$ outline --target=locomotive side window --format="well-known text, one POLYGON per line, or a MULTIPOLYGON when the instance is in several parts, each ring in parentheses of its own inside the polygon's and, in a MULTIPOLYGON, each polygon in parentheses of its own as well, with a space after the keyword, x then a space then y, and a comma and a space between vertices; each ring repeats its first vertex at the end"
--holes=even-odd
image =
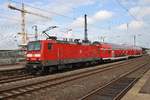
POLYGON ((48 48, 49 50, 53 47, 52 46, 49 42, 48 44, 48 48))

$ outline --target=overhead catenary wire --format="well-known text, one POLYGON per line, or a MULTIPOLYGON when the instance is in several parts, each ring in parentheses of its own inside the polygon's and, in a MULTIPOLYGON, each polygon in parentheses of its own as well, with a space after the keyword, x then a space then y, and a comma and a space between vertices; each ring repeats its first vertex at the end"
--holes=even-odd
MULTIPOLYGON (((119 5, 119 6, 123 9, 136 21, 142 21, 136 17, 134 16, 136 15, 134 15, 130 12, 128 8, 127 9, 124 5, 123 6, 119 0, 115 0, 119 5)), ((145 23, 150 24, 150 23, 145 21, 145 23)), ((145 26, 144 27, 145 29, 145 26)))
POLYGON ((20 20, 6 16, 2 15, 0 15, 0 17, 4 19, 9 19, 7 20, 12 21, 19 22, 20 20))
MULTIPOLYGON (((59 16, 64 17, 71 20, 75 20, 76 18, 68 16, 61 14, 51 11, 47 11, 47 10, 36 7, 32 6, 28 4, 24 3, 24 5, 38 10, 48 13, 51 13, 59 16)), ((10 2, 13 2, 18 4, 22 4, 22 2, 18 2, 14 0, 10 0, 10 2)), ((95 25, 91 24, 88 26, 94 27, 99 29, 101 27, 99 27, 95 25)), ((103 28, 102 26, 101 28, 103 28)))
MULTIPOLYGON (((29 7, 32 8, 39 10, 44 12, 53 14, 63 17, 68 18, 72 20, 73 20, 77 19, 69 16, 67 16, 63 14, 58 13, 51 11, 47 11, 47 10, 36 7, 32 6, 28 4, 24 3, 24 5, 29 7)), ((23 4, 21 2, 13 1, 15 0, 10 0, 10 2, 13 2, 19 4, 23 4)))
MULTIPOLYGON (((17 18, 14 18, 12 16, 16 16, 13 14, 10 15, 10 12, 9 15, 5 13, 2 14, 0 14, 0 17, 2 22, 2 19, 7 19, 7 21, 13 21, 14 22, 20 23, 21 20, 17 18)), ((32 20, 29 21, 29 20, 27 20, 29 23, 32 23, 32 20)), ((0 9, 0 10, 3 10, 3 9, 0 9)), ((4 20, 3 20, 4 21, 4 20)), ((9 24, 9 23, 8 23, 9 24)))
POLYGON ((124 6, 124 4, 123 6, 119 0, 115 0, 121 8, 125 10, 134 20, 139 21, 129 10, 129 9, 124 6))

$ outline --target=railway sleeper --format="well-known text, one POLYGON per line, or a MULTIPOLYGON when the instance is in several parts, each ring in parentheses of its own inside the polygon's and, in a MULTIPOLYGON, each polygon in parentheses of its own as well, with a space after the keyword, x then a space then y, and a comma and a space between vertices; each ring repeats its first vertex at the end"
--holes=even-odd
POLYGON ((25 89, 20 89, 17 91, 24 92, 28 90, 25 89))
POLYGON ((19 91, 14 90, 10 92, 14 94, 19 94, 21 92, 19 91))

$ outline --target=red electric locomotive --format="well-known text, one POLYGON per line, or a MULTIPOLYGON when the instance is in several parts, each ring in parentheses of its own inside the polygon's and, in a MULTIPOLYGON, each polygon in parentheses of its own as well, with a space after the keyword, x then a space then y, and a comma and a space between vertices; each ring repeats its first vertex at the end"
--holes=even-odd
POLYGON ((100 54, 100 46, 98 45, 84 44, 72 42, 72 43, 65 41, 59 41, 55 40, 51 39, 53 40, 49 40, 33 41, 28 43, 27 60, 27 68, 31 71, 37 72, 44 71, 50 71, 50 70, 58 68, 60 66, 70 64, 81 63, 88 62, 101 61, 100 54))

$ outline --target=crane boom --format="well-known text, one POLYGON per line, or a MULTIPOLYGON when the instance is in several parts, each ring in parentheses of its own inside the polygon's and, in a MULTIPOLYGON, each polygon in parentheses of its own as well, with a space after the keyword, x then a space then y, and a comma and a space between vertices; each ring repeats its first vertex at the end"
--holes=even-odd
POLYGON ((16 7, 9 4, 8 7, 9 8, 13 10, 15 10, 21 12, 22 20, 21 27, 22 25, 22 30, 21 34, 22 36, 22 45, 24 50, 24 45, 28 44, 27 43, 27 33, 25 31, 25 25, 26 27, 25 22, 25 14, 29 14, 41 17, 47 19, 49 19, 50 21, 51 18, 47 16, 42 15, 38 13, 31 12, 24 9, 24 3, 22 3, 22 8, 21 9, 16 7))
POLYGON ((9 8, 13 10, 15 10, 26 13, 37 16, 48 19, 52 19, 50 17, 46 16, 36 13, 27 11, 28 10, 23 10, 15 7, 11 5, 8 5, 8 9, 9 8))

